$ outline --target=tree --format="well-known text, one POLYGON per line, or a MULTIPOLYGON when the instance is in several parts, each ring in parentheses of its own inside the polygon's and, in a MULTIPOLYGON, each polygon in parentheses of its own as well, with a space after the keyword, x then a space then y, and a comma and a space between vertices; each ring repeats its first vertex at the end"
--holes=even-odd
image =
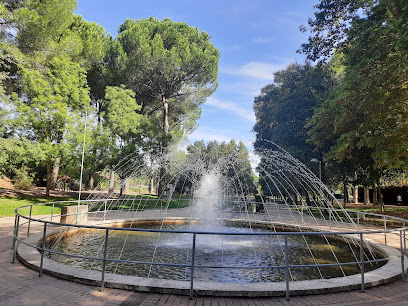
POLYGON ((314 145, 308 143, 308 129, 306 126, 307 120, 312 117, 314 108, 320 100, 325 98, 333 87, 336 81, 332 72, 324 65, 313 66, 309 64, 302 65, 298 64, 291 64, 284 70, 275 73, 275 83, 266 86, 261 90, 261 94, 255 98, 254 107, 256 122, 253 129, 256 134, 256 139, 254 146, 257 150, 268 149, 275 149, 275 144, 283 148, 304 163, 308 163, 316 154, 314 145))
POLYGON ((74 126, 78 119, 78 112, 87 108, 89 104, 88 90, 86 86, 86 81, 85 74, 78 64, 73 63, 67 56, 55 56, 43 64, 49 66, 45 69, 37 69, 36 65, 39 61, 35 58, 31 64, 21 69, 20 73, 23 96, 15 101, 19 117, 17 118, 20 128, 19 134, 38 142, 43 143, 47 146, 47 191, 54 188, 60 164, 61 153, 67 143, 62 141, 68 137, 66 133, 71 133, 75 131, 74 126), (51 173, 51 167, 52 161, 54 166, 51 173))
POLYGON ((5 175, 13 180, 16 174, 18 169, 25 167, 32 167, 41 162, 42 158, 43 151, 40 146, 25 139, 9 138, 0 138, 0 175, 5 175))
POLYGON ((187 147, 187 163, 195 166, 186 175, 187 181, 190 181, 189 186, 194 182, 199 181, 204 173, 208 172, 215 169, 221 174, 225 181, 223 184, 229 185, 229 190, 234 190, 235 194, 244 195, 257 192, 257 186, 254 179, 249 158, 249 152, 243 142, 236 143, 233 139, 229 143, 212 141, 205 144, 204 141, 197 141, 193 144, 187 147))
POLYGON ((19 135, 24 135, 30 139, 44 144, 47 160, 48 177, 47 182, 47 191, 54 188, 58 174, 62 151, 68 142, 62 140, 70 138, 69 133, 75 132, 74 126, 82 112, 86 111, 89 104, 89 90, 86 84, 86 69, 103 54, 103 47, 100 41, 104 35, 103 28, 93 23, 88 23, 79 16, 74 16, 73 12, 76 7, 76 0, 65 0, 61 1, 51 0, 44 1, 34 0, 25 2, 12 2, 13 5, 1 5, 0 10, 8 27, 1 34, 3 38, 1 47, 8 61, 3 67, 3 76, 6 75, 7 87, 6 93, 12 93, 11 97, 16 107, 16 123, 21 123, 17 130, 19 135), (51 173, 51 163, 54 167, 51 173))
POLYGON ((316 6, 319 11, 315 15, 315 19, 308 21, 313 35, 309 38, 309 42, 302 45, 302 50, 312 60, 326 60, 336 52, 343 54, 344 76, 340 89, 333 98, 331 109, 340 117, 345 120, 337 120, 335 146, 331 151, 331 155, 345 156, 353 150, 368 147, 372 152, 372 157, 376 167, 404 168, 408 160, 408 140, 406 130, 408 122, 408 112, 406 107, 407 95, 406 77, 408 64, 406 53, 408 46, 408 38, 406 30, 407 10, 407 4, 402 1, 383 0, 379 1, 367 1, 348 0, 343 1, 325 0, 316 6))
POLYGON ((136 101, 135 96, 135 92, 122 86, 120 87, 107 87, 105 96, 106 110, 104 117, 104 125, 107 130, 109 130, 113 138, 112 140, 112 144, 118 143, 117 150, 113 155, 109 162, 112 166, 117 164, 125 157, 133 161, 128 165, 132 167, 121 167, 118 173, 122 181, 131 175, 132 169, 136 165, 142 163, 142 159, 141 152, 138 147, 142 137, 143 133, 141 129, 142 123, 147 121, 149 119, 138 113, 141 107, 136 101))
MULTIPOLYGON (((151 115, 160 110, 162 115, 161 124, 163 133, 162 148, 165 151, 168 144, 171 126, 175 125, 183 119, 183 115, 197 113, 196 109, 204 102, 206 97, 213 93, 217 85, 217 80, 219 53, 217 49, 211 44, 209 35, 184 23, 172 22, 169 18, 161 21, 152 18, 137 20, 126 20, 124 24, 120 26, 117 40, 124 64, 127 81, 125 85, 136 93, 136 99, 141 102, 141 113, 151 115)), ((161 176, 165 176, 165 164, 161 169, 161 176)), ((159 185, 159 194, 163 193, 164 187, 159 185)))

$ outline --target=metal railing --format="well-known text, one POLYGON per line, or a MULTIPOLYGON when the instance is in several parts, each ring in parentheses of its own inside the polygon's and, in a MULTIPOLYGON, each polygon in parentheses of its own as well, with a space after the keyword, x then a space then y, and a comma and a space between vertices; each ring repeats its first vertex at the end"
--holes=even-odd
MULTIPOLYGON (((358 225, 358 231, 328 231, 292 232, 253 232, 249 233, 237 232, 216 232, 181 230, 147 229, 114 227, 76 224, 66 224, 53 221, 54 218, 58 216, 77 215, 81 213, 63 215, 58 214, 54 214, 56 204, 60 204, 78 203, 70 201, 43 203, 24 206, 15 210, 15 219, 12 252, 13 250, 12 263, 15 262, 17 252, 18 244, 21 243, 38 250, 41 256, 39 271, 39 276, 42 276, 43 272, 44 255, 47 253, 79 258, 102 261, 102 267, 100 285, 102 291, 105 285, 106 262, 112 262, 151 265, 166 266, 173 266, 190 268, 190 284, 189 295, 191 300, 193 298, 194 288, 194 268, 228 269, 285 269, 286 299, 289 300, 290 284, 289 270, 296 268, 342 266, 351 265, 359 265, 361 273, 361 292, 365 292, 365 284, 364 279, 365 275, 364 264, 386 261, 391 259, 400 257, 401 263, 401 278, 405 283, 405 266, 404 257, 407 253, 406 246, 406 229, 405 225, 407 220, 401 218, 385 215, 380 215, 371 213, 347 210, 350 216, 355 215, 355 219, 358 225), (198 265, 195 263, 197 235, 218 235, 241 236, 284 236, 284 265, 244 266, 218 265, 198 265), (192 237, 191 247, 192 255, 190 264, 181 264, 161 262, 148 262, 108 258, 107 253, 107 247, 111 231, 124 231, 190 234, 192 237), (357 236, 360 243, 360 253, 358 261, 342 263, 320 264, 289 264, 288 237, 299 235, 310 236, 317 235, 344 235, 357 236), (63 253, 50 249, 46 248, 47 228, 52 226, 97 229, 105 231, 103 257, 92 257, 63 253), (384 233, 385 245, 387 242, 387 234, 395 234, 399 236, 399 244, 400 252, 398 256, 369 260, 365 259, 364 250, 364 238, 371 234, 377 234, 384 233), (41 246, 30 244, 24 241, 24 238, 19 238, 21 235, 20 229, 23 225, 27 225, 27 238, 30 234, 30 229, 33 222, 43 223, 41 246), (51 215, 44 218, 33 218, 32 212, 34 207, 40 205, 51 205, 51 215), (365 218, 372 218, 378 220, 382 220, 383 229, 374 229, 367 228, 361 229, 361 221, 365 218), (403 226, 396 228, 387 228, 387 222, 400 222, 403 226), (21 214, 20 210, 29 208, 28 216, 21 214), (25 222, 20 221, 25 218, 25 222)), ((331 213, 335 212, 344 212, 344 210, 330 208, 329 216, 327 220, 332 223, 331 213)), ((80 201, 82 203, 102 202, 106 200, 96 200, 80 201)), ((299 210, 300 206, 288 208, 299 210)), ((311 210, 317 207, 303 207, 311 210)), ((326 209, 321 207, 318 209, 326 209)))

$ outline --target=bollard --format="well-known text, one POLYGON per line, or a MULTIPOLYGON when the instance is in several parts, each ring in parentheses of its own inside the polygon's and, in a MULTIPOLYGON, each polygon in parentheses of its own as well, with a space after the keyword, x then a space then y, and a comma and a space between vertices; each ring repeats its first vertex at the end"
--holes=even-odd
POLYGON ((44 253, 45 246, 46 234, 47 223, 45 222, 44 221, 43 237, 42 241, 41 254, 41 258, 39 272, 39 277, 41 277, 43 273, 42 274, 43 269, 44 253))
POLYGON ((109 234, 109 229, 106 229, 105 238, 104 247, 104 251, 102 267, 101 285, 101 287, 100 291, 102 292, 104 290, 104 286, 105 270, 106 265, 107 251, 108 238, 109 234))
POLYGON ((193 298, 193 285, 194 273, 195 261, 195 257, 196 239, 196 235, 194 232, 193 237, 192 255, 191 265, 191 269, 190 284, 190 294, 189 299, 192 300, 193 298))
POLYGON ((363 235, 364 234, 360 233, 360 259, 361 277, 361 288, 360 292, 364 293, 365 292, 365 288, 364 271, 364 250, 363 235))
POLYGON ((288 301, 290 300, 289 293, 289 274, 288 257, 288 246, 287 235, 285 235, 285 263, 286 269, 285 269, 286 287, 286 300, 288 301))
POLYGON ((18 234, 19 224, 19 220, 20 216, 16 214, 15 227, 13 239, 13 251, 12 264, 14 264, 16 258, 17 244, 18 234))

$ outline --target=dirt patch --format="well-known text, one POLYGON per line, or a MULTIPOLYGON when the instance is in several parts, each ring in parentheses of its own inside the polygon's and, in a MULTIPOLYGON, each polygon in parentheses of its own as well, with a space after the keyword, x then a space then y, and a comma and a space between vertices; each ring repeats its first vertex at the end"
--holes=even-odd
MULTIPOLYGON (((15 197, 41 197, 46 198, 46 187, 36 187, 31 190, 21 190, 5 188, 0 188, 0 196, 15 197)), ((78 198, 78 192, 70 191, 55 190, 50 192, 50 197, 65 197, 70 196, 68 197, 78 198)), ((87 199, 89 196, 94 195, 102 196, 104 193, 106 197, 108 194, 98 191, 81 191, 81 199, 87 199)))
POLYGON ((0 177, 0 188, 14 189, 14 186, 10 179, 6 177, 0 177))
POLYGON ((395 212, 379 211, 375 211, 376 214, 388 215, 389 216, 397 217, 405 219, 408 219, 408 213, 404 212, 405 213, 399 212, 395 212))

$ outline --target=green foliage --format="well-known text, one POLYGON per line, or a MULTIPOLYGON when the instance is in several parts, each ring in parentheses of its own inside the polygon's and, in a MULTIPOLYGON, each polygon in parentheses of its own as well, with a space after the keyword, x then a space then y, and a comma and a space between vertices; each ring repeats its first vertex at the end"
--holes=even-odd
POLYGON ((284 70, 275 73, 275 83, 266 86, 261 90, 261 94, 255 98, 254 104, 254 108, 256 119, 256 123, 253 129, 256 134, 255 148, 259 150, 271 148, 275 149, 274 144, 280 146, 302 162, 306 163, 317 154, 314 150, 315 147, 307 142, 308 136, 307 120, 312 117, 314 107, 329 94, 335 83, 335 77, 329 68, 325 65, 321 65, 313 66, 309 64, 303 65, 295 64, 291 64, 284 70))
POLYGON ((14 186, 21 190, 30 190, 33 186, 33 182, 34 176, 31 172, 30 174, 28 167, 23 167, 21 168, 16 170, 16 174, 14 178, 14 186))
POLYGON ((13 179, 17 174, 19 169, 23 169, 27 167, 33 167, 41 161, 44 157, 43 155, 44 153, 41 147, 35 143, 31 142, 26 139, 8 138, 0 138, 0 175, 5 175, 13 179))
POLYGON ((38 143, 42 150, 42 157, 49 170, 54 159, 59 159, 68 152, 75 150, 79 118, 89 107, 90 98, 86 72, 94 62, 101 61, 105 53, 105 30, 97 24, 88 22, 73 14, 76 7, 76 0, 48 0, 44 1, 32 0, 4 4, 0 8, 0 12, 6 25, 0 33, 2 39, 0 47, 0 53, 5 62, 0 68, 0 81, 3 85, 0 94, 8 94, 14 106, 10 108, 13 121, 0 124, 0 129, 13 132, 13 136, 25 137, 38 143), (10 33, 16 33, 13 37, 10 33))
MULTIPOLYGON (((374 161, 372 165, 380 169, 384 167, 405 169, 408 161, 408 141, 406 130, 408 124, 407 97, 407 83, 406 78, 408 63, 406 53, 408 49, 408 38, 405 29, 408 16, 408 9, 406 2, 383 0, 379 1, 359 0, 336 1, 326 0, 318 4, 314 20, 310 20, 309 24, 314 35, 309 38, 309 43, 303 45, 303 51, 312 59, 326 59, 334 52, 343 54, 342 64, 344 67, 342 83, 331 99, 319 108, 312 123, 316 127, 315 132, 327 124, 330 120, 324 117, 336 115, 335 122, 328 136, 329 140, 335 144, 330 150, 329 154, 338 159, 350 158, 354 155, 353 151, 367 147, 374 161)), ((325 142, 324 135, 315 135, 313 141, 320 143, 325 142)))
POLYGON ((105 121, 109 128, 114 134, 119 135, 123 139, 130 137, 126 135, 132 134, 134 135, 140 131, 140 124, 143 116, 137 113, 142 107, 136 103, 135 94, 132 90, 127 89, 123 86, 119 87, 107 87, 105 96, 107 105, 106 110, 105 121))
POLYGON ((183 114, 194 113, 194 109, 204 102, 205 98, 215 90, 217 83, 219 52, 210 42, 210 36, 206 33, 182 23, 172 22, 169 18, 161 21, 152 18, 137 20, 126 20, 124 24, 119 27, 119 33, 117 37, 119 57, 123 64, 127 80, 125 84, 137 94, 136 99, 141 102, 141 113, 148 114, 154 114, 157 110, 162 109, 163 117, 162 127, 166 135, 170 129, 166 124, 176 124, 180 121, 183 114), (167 123, 167 114, 164 108, 165 102, 169 104, 168 114, 171 123, 167 123))
POLYGON ((251 167, 249 156, 249 152, 242 141, 237 144, 233 139, 228 143, 224 142, 220 143, 216 141, 212 141, 205 144, 204 141, 197 141, 193 144, 188 146, 186 159, 188 164, 194 165, 194 169, 184 175, 186 175, 185 181, 195 181, 199 180, 202 174, 213 170, 214 166, 220 166, 218 170, 226 179, 224 183, 228 183, 232 186, 229 186, 232 191, 235 188, 242 188, 242 190, 235 190, 237 194, 242 194, 257 193, 257 185, 255 181, 251 167))
MULTIPOLYGON (((85 114, 88 115, 87 123, 85 155, 85 169, 96 178, 97 172, 116 164, 126 155, 131 155, 136 163, 143 163, 142 155, 148 155, 152 158, 163 150, 171 140, 177 142, 194 129, 201 112, 199 107, 216 88, 219 56, 218 50, 211 44, 209 35, 184 23, 176 23, 168 19, 161 21, 153 18, 140 20, 128 20, 120 27, 118 36, 114 39, 106 35, 103 27, 74 14, 76 0, 32 0, 28 1, 8 1, 0 3, 0 17, 2 26, 0 30, 0 129, 1 143, 0 160, 1 172, 13 177, 19 167, 26 166, 30 169, 38 168, 49 175, 53 164, 57 176, 59 167, 66 173, 77 178, 82 148, 85 114), (34 144, 32 148, 27 147, 28 142, 34 144)), ((118 175, 125 177, 126 169, 118 175)))
POLYGON ((88 22, 78 15, 74 15, 72 24, 68 27, 69 31, 65 31, 65 35, 75 42, 78 52, 71 56, 75 62, 77 62, 88 71, 92 66, 102 61, 106 53, 107 43, 107 39, 105 35, 105 30, 102 26, 97 24, 94 22, 88 22))

